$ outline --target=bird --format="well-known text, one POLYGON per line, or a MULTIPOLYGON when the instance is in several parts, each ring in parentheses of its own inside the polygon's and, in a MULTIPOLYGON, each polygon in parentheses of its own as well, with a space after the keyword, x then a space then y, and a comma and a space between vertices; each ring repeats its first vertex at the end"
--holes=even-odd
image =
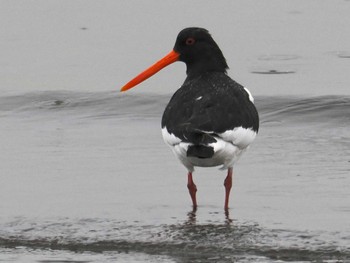
POLYGON ((227 73, 228 67, 225 57, 207 29, 196 27, 191 27, 181 30, 177 37, 173 49, 164 57, 135 77, 121 88, 122 93, 139 84, 167 66, 177 61, 185 62, 187 76, 182 86, 174 93, 166 107, 161 120, 162 135, 164 140, 187 170, 187 186, 192 202, 193 208, 197 208, 197 201, 196 197, 197 187, 193 179, 194 167, 212 167, 221 166, 221 170, 227 170, 227 175, 224 181, 225 193, 224 208, 226 212, 229 208, 229 199, 232 186, 233 166, 242 154, 255 139, 259 129, 259 115, 254 103, 254 99, 249 90, 229 77, 227 73))

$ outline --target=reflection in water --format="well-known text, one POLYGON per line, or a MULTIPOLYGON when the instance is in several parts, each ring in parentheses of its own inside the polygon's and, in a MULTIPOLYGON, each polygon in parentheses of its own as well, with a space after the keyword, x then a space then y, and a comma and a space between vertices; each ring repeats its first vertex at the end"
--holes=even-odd
MULTIPOLYGON (((196 219, 197 213, 197 208, 195 207, 193 207, 193 209, 187 213, 187 222, 186 220, 185 225, 195 225, 197 221, 197 217, 196 219)), ((225 209, 224 212, 225 218, 225 222, 228 226, 229 225, 233 223, 233 219, 230 218, 229 209, 225 209)))
POLYGON ((188 225, 192 225, 196 224, 196 217, 197 207, 193 207, 193 209, 189 212, 188 212, 187 216, 188 218, 185 224, 188 225))
POLYGON ((230 217, 229 213, 229 209, 225 209, 225 214, 226 224, 230 225, 230 223, 231 225, 233 221, 230 217))

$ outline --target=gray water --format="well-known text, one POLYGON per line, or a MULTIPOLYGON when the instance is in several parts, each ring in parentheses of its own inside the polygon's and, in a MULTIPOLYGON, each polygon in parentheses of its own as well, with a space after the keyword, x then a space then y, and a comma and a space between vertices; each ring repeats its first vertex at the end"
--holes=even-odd
POLYGON ((350 33, 350 0, 271 0, 173 1, 153 0, 149 1, 37 0, 0 1, 0 262, 36 263, 91 262, 304 262, 350 262, 350 132, 350 33), (195 170, 194 179, 198 188, 198 209, 193 212, 186 184, 186 171, 163 142, 160 131, 160 118, 167 102, 185 78, 185 66, 177 62, 126 94, 119 94, 120 87, 142 70, 169 52, 179 31, 187 26, 199 26, 207 28, 221 47, 230 67, 229 75, 248 88, 254 95, 261 119, 261 128, 256 140, 234 168, 234 180, 229 213, 223 210, 225 172, 215 168, 195 170))
POLYGON ((186 186, 186 172, 161 140, 159 119, 170 95, 145 94, 141 95, 118 94, 110 92, 90 93, 64 92, 35 92, 16 96, 0 97, 2 130, 1 141, 2 146, 0 200, 0 260, 8 262, 236 262, 344 262, 335 260, 350 260, 349 190, 350 182, 350 143, 349 126, 350 97, 326 96, 307 98, 293 97, 255 97, 261 118, 261 129, 256 141, 235 168, 234 184, 229 213, 223 211, 224 192, 223 183, 225 172, 217 169, 197 169, 194 179, 197 184, 199 208, 193 212, 186 186))

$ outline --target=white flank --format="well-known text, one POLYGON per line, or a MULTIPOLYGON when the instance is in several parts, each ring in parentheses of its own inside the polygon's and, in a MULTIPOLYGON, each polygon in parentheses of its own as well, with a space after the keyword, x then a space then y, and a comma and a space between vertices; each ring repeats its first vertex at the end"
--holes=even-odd
POLYGON ((244 90, 248 93, 249 97, 249 100, 253 103, 254 103, 254 99, 252 95, 248 89, 244 87, 244 90))
POLYGON ((222 165, 222 169, 226 169, 233 166, 234 163, 238 160, 240 156, 253 141, 256 137, 256 133, 251 129, 247 129, 242 127, 238 127, 232 130, 227 131, 218 135, 218 137, 214 136, 217 141, 208 145, 214 148, 214 157, 207 159, 202 159, 194 157, 187 157, 187 150, 191 143, 183 142, 177 137, 173 134, 169 133, 165 126, 162 130, 163 138, 166 144, 168 144, 176 156, 187 169, 192 172, 194 170, 194 166, 207 167, 211 167, 215 166, 222 165))
POLYGON ((251 129, 249 128, 238 127, 231 130, 225 131, 225 132, 218 135, 225 141, 230 142, 234 145, 235 145, 241 149, 243 149, 247 147, 253 142, 255 138, 257 133, 251 129))

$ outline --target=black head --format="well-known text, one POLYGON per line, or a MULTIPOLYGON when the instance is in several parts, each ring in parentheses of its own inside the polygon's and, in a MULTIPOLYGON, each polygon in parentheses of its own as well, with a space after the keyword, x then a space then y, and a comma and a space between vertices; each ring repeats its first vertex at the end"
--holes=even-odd
POLYGON ((228 66, 224 57, 220 49, 207 30, 202 28, 191 27, 183 29, 178 35, 174 48, 174 51, 180 53, 179 60, 184 62, 187 66, 187 75, 192 76, 207 72, 222 72, 226 73, 228 66))
POLYGON ((153 65, 138 75, 122 87, 120 91, 125 91, 132 88, 153 75, 165 67, 177 61, 182 61, 186 63, 188 77, 194 77, 209 72, 221 72, 225 73, 228 68, 226 61, 220 49, 207 30, 202 28, 186 28, 181 31, 178 36, 173 50, 168 54, 153 65))

